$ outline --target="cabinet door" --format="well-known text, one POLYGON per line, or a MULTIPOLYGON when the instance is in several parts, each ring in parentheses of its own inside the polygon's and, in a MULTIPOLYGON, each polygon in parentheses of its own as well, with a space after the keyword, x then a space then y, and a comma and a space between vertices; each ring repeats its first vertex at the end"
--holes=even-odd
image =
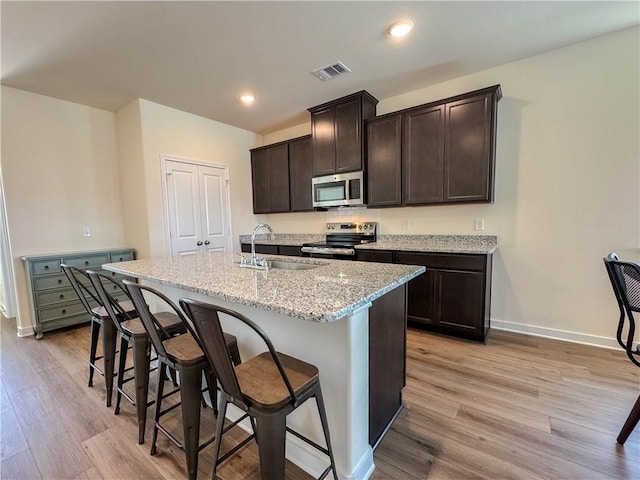
POLYGON ((484 308, 483 304, 484 290, 484 274, 480 272, 445 270, 432 270, 434 294, 434 316, 438 324, 444 328, 460 331, 468 335, 479 336, 483 335, 484 308))
MULTIPOLYGON (((425 324, 432 324, 435 322, 434 313, 434 280, 432 271, 429 268, 425 273, 409 281, 407 289, 407 316, 408 320, 419 322, 425 324)), ((431 256, 419 253, 399 252, 395 252, 395 263, 414 265, 419 265, 429 267, 429 260, 431 256)))
POLYGON ((493 173, 492 134, 492 93, 484 94, 446 104, 446 125, 444 167, 444 201, 449 202, 491 201, 493 173))
POLYGON ((442 203, 443 197, 444 120, 444 104, 412 110, 403 115, 403 193, 404 203, 408 205, 417 204, 442 203))
POLYGON ((266 213, 270 212, 269 160, 269 153, 267 149, 264 149, 251 152, 252 181, 253 195, 253 201, 254 213, 266 213))
POLYGON ((335 106, 335 172, 357 171, 362 169, 362 150, 363 146, 362 119, 362 110, 360 97, 355 99, 335 106))
POLYGON ((374 262, 383 263, 393 263, 393 252, 389 251, 375 250, 368 250, 356 249, 356 261, 374 262))
POLYGON ((312 134, 313 156, 313 176, 324 175, 334 173, 335 169, 335 158, 336 154, 335 147, 335 128, 334 124, 335 114, 335 108, 329 107, 312 113, 311 118, 312 134))
POLYGON ((269 155, 269 173, 270 207, 270 212, 286 212, 290 210, 289 186, 289 169, 288 144, 281 144, 268 149, 269 155))
POLYGON ((372 120, 367 123, 367 156, 368 160, 367 177, 368 205, 371 207, 401 205, 402 201, 401 188, 402 179, 401 172, 401 115, 372 120))
POLYGON ((289 143, 290 197, 290 201, 291 211, 308 211, 313 210, 312 199, 312 187, 311 182, 313 174, 313 155, 311 137, 310 136, 289 143))

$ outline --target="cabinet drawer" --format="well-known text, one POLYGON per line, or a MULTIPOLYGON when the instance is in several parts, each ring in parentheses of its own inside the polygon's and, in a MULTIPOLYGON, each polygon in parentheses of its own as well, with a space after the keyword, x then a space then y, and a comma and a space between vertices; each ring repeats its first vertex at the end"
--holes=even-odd
POLYGON ((134 253, 130 251, 128 252, 121 252, 111 253, 109 256, 109 262, 112 263, 135 260, 134 259, 134 253))
POLYGON ((64 259, 65 264, 74 267, 83 269, 90 268, 100 267, 104 264, 109 262, 109 254, 102 254, 100 255, 96 255, 77 257, 72 257, 64 259))
POLYGON ((70 289, 59 290, 52 292, 45 292, 36 294, 36 303, 38 307, 41 307, 54 304, 67 302, 72 301, 77 301, 78 297, 74 290, 70 288, 70 289))
POLYGON ((34 291, 38 291, 50 289, 54 288, 67 287, 71 286, 67 277, 63 274, 58 275, 54 275, 43 277, 37 277, 33 279, 34 291))
POLYGON ((48 259, 50 260, 34 261, 31 265, 32 275, 38 275, 61 272, 61 263, 60 259, 48 259))
POLYGON ((40 322, 45 322, 55 320, 64 317, 86 313, 86 311, 82 305, 78 302, 79 303, 62 306, 47 308, 38 309, 38 318, 40 322))
POLYGON ((435 268, 454 269, 483 271, 485 268, 485 255, 463 254, 434 254, 424 253, 396 252, 395 257, 396 263, 407 264, 413 264, 425 266, 428 268, 435 268))

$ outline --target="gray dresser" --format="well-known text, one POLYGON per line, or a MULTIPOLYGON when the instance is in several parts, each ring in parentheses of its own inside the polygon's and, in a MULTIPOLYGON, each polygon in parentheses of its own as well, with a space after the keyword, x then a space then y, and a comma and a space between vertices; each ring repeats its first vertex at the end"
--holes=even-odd
MULTIPOLYGON (((133 260, 135 259, 135 250, 130 248, 113 249, 28 256, 22 257, 25 267, 29 294, 32 322, 38 339, 42 338, 43 333, 60 328, 90 321, 90 316, 85 310, 61 268, 61 264, 66 264, 84 270, 88 269, 101 270, 102 264, 133 260)), ((126 278, 122 275, 104 271, 115 278, 119 279, 126 278)), ((115 288, 111 284, 108 288, 115 288)))

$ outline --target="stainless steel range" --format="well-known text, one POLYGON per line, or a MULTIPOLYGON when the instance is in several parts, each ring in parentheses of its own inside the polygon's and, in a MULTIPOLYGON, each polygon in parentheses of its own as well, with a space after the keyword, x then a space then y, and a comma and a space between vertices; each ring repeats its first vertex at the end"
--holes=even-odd
POLYGON ((345 223, 327 223, 325 233, 325 242, 307 243, 303 244, 302 251, 304 255, 308 255, 312 257, 317 257, 343 259, 355 259, 355 245, 373 242, 376 242, 376 222, 349 222, 345 223))

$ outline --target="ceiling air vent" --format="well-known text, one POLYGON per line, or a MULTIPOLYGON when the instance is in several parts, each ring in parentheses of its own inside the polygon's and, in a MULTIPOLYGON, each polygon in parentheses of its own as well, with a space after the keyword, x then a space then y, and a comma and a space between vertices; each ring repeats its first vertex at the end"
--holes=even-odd
POLYGON ((337 63, 320 68, 311 72, 322 80, 329 80, 341 75, 352 71, 341 62, 337 62, 337 63))

